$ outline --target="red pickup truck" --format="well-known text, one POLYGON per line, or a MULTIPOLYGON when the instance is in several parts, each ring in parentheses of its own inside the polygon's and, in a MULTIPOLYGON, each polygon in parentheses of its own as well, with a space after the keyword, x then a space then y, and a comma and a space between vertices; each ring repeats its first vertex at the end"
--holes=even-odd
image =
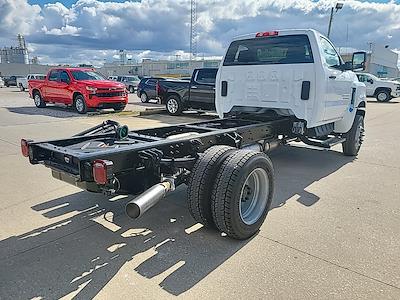
POLYGON ((28 85, 30 97, 34 99, 35 105, 40 108, 45 107, 47 103, 61 103, 75 108, 78 113, 82 114, 86 113, 89 108, 112 108, 116 111, 122 111, 125 107, 128 101, 128 94, 124 84, 113 81, 106 80, 103 76, 92 69, 76 68, 56 68, 50 70, 47 75, 45 80, 30 80, 28 85))

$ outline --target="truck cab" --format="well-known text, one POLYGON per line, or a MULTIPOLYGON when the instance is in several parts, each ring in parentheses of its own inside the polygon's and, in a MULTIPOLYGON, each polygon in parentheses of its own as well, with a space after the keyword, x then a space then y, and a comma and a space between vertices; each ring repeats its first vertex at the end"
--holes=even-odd
POLYGON ((306 29, 304 30, 286 30, 254 33, 238 37, 233 40, 227 50, 217 75, 216 88, 216 106, 218 114, 222 117, 228 114, 236 114, 244 111, 257 113, 269 111, 279 115, 296 117, 300 121, 305 130, 312 128, 320 129, 328 125, 328 131, 332 130, 337 133, 345 133, 351 128, 357 109, 365 107, 366 88, 364 84, 360 83, 352 69, 356 68, 363 69, 365 64, 365 53, 354 53, 352 62, 344 62, 330 40, 315 30, 306 29))

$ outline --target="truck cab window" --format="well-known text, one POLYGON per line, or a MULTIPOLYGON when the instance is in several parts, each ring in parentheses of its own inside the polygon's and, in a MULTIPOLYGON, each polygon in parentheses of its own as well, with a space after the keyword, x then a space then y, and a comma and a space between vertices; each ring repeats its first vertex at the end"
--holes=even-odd
POLYGON ((146 81, 146 84, 153 86, 157 85, 156 84, 156 80, 152 79, 150 79, 146 81))
POLYGON ((195 81, 200 84, 215 84, 215 82, 217 71, 216 69, 202 69, 198 71, 195 81))
POLYGON ((62 71, 60 74, 60 81, 65 82, 70 82, 70 80, 69 76, 66 71, 62 71))
POLYGON ((336 67, 341 65, 341 60, 335 49, 331 44, 329 41, 324 38, 321 38, 321 46, 323 53, 323 57, 328 67, 336 67))
POLYGON ((366 82, 367 80, 366 76, 365 75, 357 74, 357 76, 360 82, 366 82))
POLYGON ((49 75, 49 81, 57 81, 58 79, 59 71, 57 70, 53 70, 49 75))

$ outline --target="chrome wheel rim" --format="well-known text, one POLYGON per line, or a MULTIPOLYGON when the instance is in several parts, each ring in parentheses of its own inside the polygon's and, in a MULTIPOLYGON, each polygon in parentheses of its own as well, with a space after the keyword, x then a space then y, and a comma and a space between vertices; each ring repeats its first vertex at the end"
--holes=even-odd
POLYGON ((243 222, 248 225, 251 225, 257 222, 263 214, 267 204, 269 191, 269 180, 267 172, 261 168, 256 168, 248 175, 242 189, 240 197, 239 210, 240 216, 243 222))
POLYGON ((378 94, 378 100, 383 101, 385 101, 387 98, 387 94, 382 92, 378 94))
POLYGON ((84 104, 82 99, 81 98, 77 98, 79 99, 76 99, 76 103, 75 106, 78 112, 79 112, 83 111, 84 107, 84 104))
POLYGON ((34 102, 36 106, 40 106, 41 103, 41 99, 39 95, 37 93, 34 97, 34 102))
POLYGON ((169 112, 173 114, 177 112, 178 110, 178 103, 176 99, 172 98, 170 99, 169 99, 167 104, 168 110, 169 112))
POLYGON ((147 98, 146 94, 142 94, 141 96, 141 100, 143 103, 147 102, 147 98))

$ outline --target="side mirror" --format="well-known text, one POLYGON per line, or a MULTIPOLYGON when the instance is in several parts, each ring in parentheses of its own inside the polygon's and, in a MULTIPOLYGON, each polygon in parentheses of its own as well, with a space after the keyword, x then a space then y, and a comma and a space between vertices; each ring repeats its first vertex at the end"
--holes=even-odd
POLYGON ((69 84, 70 82, 71 81, 67 78, 61 78, 61 80, 60 81, 64 83, 69 84))
POLYGON ((353 70, 353 65, 351 61, 348 61, 344 63, 341 68, 343 71, 353 70))
POLYGON ((374 83, 373 79, 368 79, 367 82, 370 82, 368 83, 372 84, 374 83))
POLYGON ((355 71, 364 71, 366 67, 366 52, 362 51, 358 52, 354 52, 352 56, 352 69, 355 71))

